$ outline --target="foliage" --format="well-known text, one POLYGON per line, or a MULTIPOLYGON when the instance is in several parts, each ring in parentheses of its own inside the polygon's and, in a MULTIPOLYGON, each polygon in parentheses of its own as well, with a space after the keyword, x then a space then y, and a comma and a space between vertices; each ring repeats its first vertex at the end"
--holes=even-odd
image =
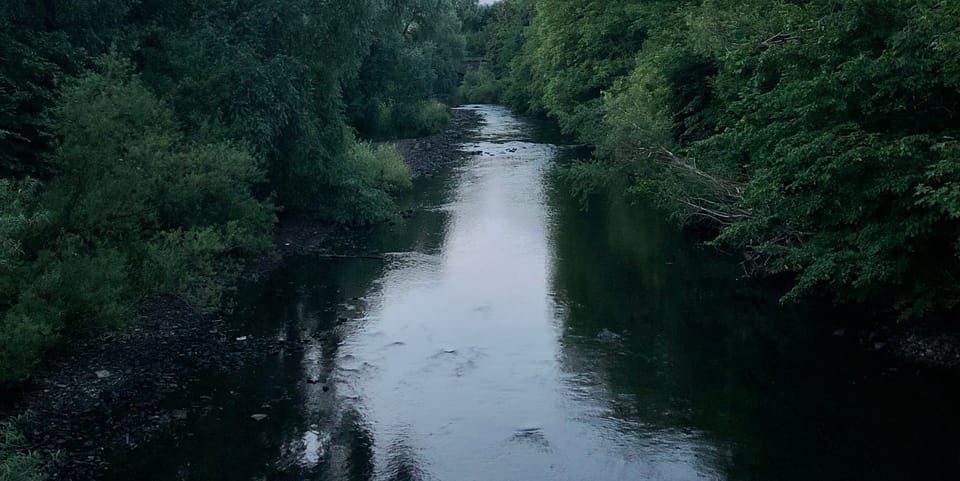
POLYGON ((464 41, 459 14, 472 15, 472 9, 461 0, 409 0, 394 3, 377 16, 374 39, 355 80, 345 85, 350 119, 362 134, 381 138, 427 134, 436 132, 445 125, 443 118, 436 115, 434 98, 444 100, 452 94, 457 84, 459 67, 464 55, 464 41))
POLYGON ((723 0, 634 2, 537 0, 501 2, 487 28, 489 51, 506 103, 523 110, 543 109, 571 133, 597 146, 598 160, 573 167, 569 174, 583 190, 597 184, 605 168, 631 180, 627 191, 653 200, 684 220, 710 223, 718 234, 714 242, 747 250, 747 269, 756 272, 792 272, 797 278, 788 299, 825 292, 844 302, 893 301, 903 318, 955 307, 960 300, 956 273, 960 264, 960 195, 957 186, 960 122, 960 76, 954 60, 960 52, 960 5, 942 0, 887 2, 874 0, 746 1, 723 0), (529 23, 521 13, 532 2, 536 6, 529 23))
POLYGON ((498 83, 495 74, 484 66, 467 72, 457 92, 457 102, 463 104, 489 104, 496 103, 500 96, 498 83))
MULTIPOLYGON (((38 207, 38 196, 39 184, 35 181, 12 181, 8 179, 0 179, 0 310, 8 313, 0 318, 0 358, 4 362, 0 370, 0 379, 21 375, 35 359, 36 353, 49 334, 47 326, 32 323, 21 315, 11 314, 8 310, 18 302, 22 279, 30 265, 26 256, 23 243, 30 233, 40 227, 45 222, 45 217, 38 207)), ((39 306, 43 311, 48 309, 44 306, 39 306)))
POLYGON ((378 114, 373 130, 382 134, 389 132, 394 135, 405 136, 419 136, 432 134, 438 132, 449 123, 449 113, 446 105, 437 101, 424 101, 396 103, 392 101, 378 107, 378 114))
POLYGON ((346 2, 235 0, 105 0, 90 2, 49 1, 0 3, 0 271, 0 382, 24 379, 43 351, 63 336, 122 323, 141 296, 153 292, 178 292, 207 307, 214 307, 245 257, 269 247, 276 205, 288 211, 310 211, 333 222, 371 223, 394 212, 392 194, 409 185, 409 173, 393 150, 358 142, 356 132, 376 136, 413 135, 437 131, 449 120, 444 101, 455 87, 464 45, 461 23, 482 24, 482 10, 471 0, 361 0, 346 2))
POLYGON ((351 153, 353 161, 357 164, 364 178, 369 179, 384 191, 393 192, 412 188, 412 172, 394 146, 385 144, 356 143, 351 153))
POLYGON ((22 435, 18 431, 16 426, 17 418, 0 422, 0 481, 40 481, 45 479, 42 474, 39 457, 25 449, 22 435))
POLYGON ((61 140, 52 164, 57 175, 40 197, 40 209, 50 220, 26 233, 25 225, 38 224, 21 213, 4 224, 10 252, 19 252, 13 277, 3 283, 8 307, 1 320, 4 336, 0 338, 0 379, 9 380, 24 376, 42 351, 62 333, 122 323, 139 297, 151 291, 179 291, 215 303, 235 255, 262 250, 269 245, 274 207, 253 197, 251 187, 264 179, 252 156, 229 142, 197 144, 185 139, 171 111, 132 74, 130 64, 115 55, 102 58, 98 72, 89 73, 68 84, 56 109, 54 125, 61 140))
POLYGON ((49 175, 46 156, 52 136, 49 116, 46 110, 53 98, 64 69, 73 67, 72 62, 63 58, 75 53, 62 35, 43 33, 15 27, 9 6, 0 7, 0 82, 0 177, 44 176, 49 175))
POLYGON ((530 26, 535 14, 535 0, 512 0, 495 3, 492 7, 492 18, 485 30, 487 37, 487 53, 492 69, 500 83, 500 101, 513 109, 524 112, 538 113, 542 111, 540 103, 542 84, 533 74, 534 53, 539 43, 530 26))
POLYGON ((605 0, 538 0, 531 29, 537 40, 533 56, 532 73, 542 84, 541 100, 546 110, 557 119, 564 130, 588 141, 600 138, 600 134, 593 131, 599 122, 597 105, 600 101, 603 91, 611 86, 616 78, 629 72, 633 65, 635 54, 646 36, 646 30, 641 22, 644 2, 637 0, 613 2, 605 0))
POLYGON ((843 300, 893 298, 904 316, 920 315, 934 308, 952 308, 960 299, 954 273, 958 265, 958 225, 943 197, 931 203, 930 180, 941 187, 956 181, 952 165, 959 161, 955 139, 960 129, 955 113, 960 106, 960 77, 945 67, 958 53, 956 39, 960 38, 958 7, 945 2, 918 2, 907 9, 884 2, 852 1, 837 8, 812 6, 782 45, 760 56, 769 71, 754 74, 732 99, 735 112, 743 116, 702 146, 700 151, 720 152, 715 146, 731 145, 750 160, 742 203, 753 211, 750 221, 724 233, 722 240, 754 245, 761 254, 771 256, 771 269, 798 272, 798 283, 791 295, 800 295, 824 287, 843 300), (782 79, 772 89, 759 83, 768 74, 782 79))
POLYGON ((485 30, 491 19, 492 9, 490 5, 480 5, 478 0, 456 0, 455 5, 457 16, 461 21, 465 44, 465 55, 473 57, 480 56, 484 56, 486 52, 486 39, 485 30))
POLYGON ((322 176, 339 171, 332 165, 340 161, 349 146, 349 128, 344 117, 341 85, 354 77, 368 48, 379 3, 367 0, 343 3, 284 0, 274 2, 218 0, 200 3, 186 1, 154 2, 139 9, 149 23, 132 31, 128 44, 138 47, 129 53, 146 83, 167 100, 188 132, 243 142, 262 163, 268 181, 261 193, 276 192, 276 200, 289 210, 316 210, 320 204, 304 198, 301 188, 303 184, 332 185, 341 180, 322 176))
POLYGON ((326 211, 331 212, 336 222, 356 224, 368 224, 387 219, 392 213, 393 204, 389 194, 411 186, 411 173, 394 147, 385 145, 376 146, 368 143, 357 143, 346 153, 346 161, 341 165, 344 170, 337 177, 343 179, 343 183, 336 186, 323 196, 326 211))
MULTIPOLYGON (((0 265, 4 268, 3 272, 9 272, 15 269, 22 260, 24 252, 22 242, 26 232, 37 227, 45 218, 43 214, 37 210, 37 194, 40 188, 40 183, 30 179, 21 181, 6 179, 0 179, 0 265)), ((0 285, 0 293, 9 292, 6 287, 9 280, 4 278, 5 283, 0 285)))

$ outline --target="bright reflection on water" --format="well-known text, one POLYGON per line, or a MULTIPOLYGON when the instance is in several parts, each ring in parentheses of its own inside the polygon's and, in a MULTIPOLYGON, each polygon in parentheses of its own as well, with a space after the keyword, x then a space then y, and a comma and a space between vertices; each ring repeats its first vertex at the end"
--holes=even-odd
POLYGON ((603 406, 601 387, 586 385, 576 372, 566 372, 561 343, 562 323, 550 284, 552 263, 545 175, 557 148, 518 139, 524 127, 502 109, 486 109, 487 122, 477 143, 468 149, 483 152, 457 170, 455 194, 438 208, 449 215, 443 247, 436 255, 398 254, 388 263, 381 290, 367 299, 365 324, 339 350, 351 367, 364 366, 340 377, 358 399, 358 408, 370 425, 375 437, 375 464, 381 479, 390 479, 395 446, 402 446, 424 472, 437 479, 517 480, 548 479, 560 480, 661 478, 690 479, 715 477, 713 448, 696 433, 647 428, 633 420, 619 419, 603 406))
POLYGON ((110 479, 277 480, 428 480, 450 481, 780 479, 948 479, 960 474, 956 379, 916 373, 861 353, 832 335, 830 325, 815 322, 825 311, 779 308, 774 294, 738 281, 736 265, 692 245, 653 213, 600 200, 585 214, 549 175, 568 150, 547 143, 547 130, 497 107, 474 107, 487 121, 469 149, 478 153, 446 174, 420 180, 406 204, 419 210, 412 218, 374 233, 367 248, 386 253, 383 259, 322 260, 300 259, 241 293, 235 327, 253 338, 278 336, 292 342, 239 373, 212 374, 171 404, 171 409, 189 408, 188 426, 119 459, 110 479), (258 424, 247 418, 256 411, 271 416, 258 424))

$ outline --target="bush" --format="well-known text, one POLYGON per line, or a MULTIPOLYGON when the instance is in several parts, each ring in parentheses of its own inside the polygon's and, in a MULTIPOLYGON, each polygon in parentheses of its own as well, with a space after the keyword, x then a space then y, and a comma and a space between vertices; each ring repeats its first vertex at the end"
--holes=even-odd
POLYGON ((447 105, 441 102, 434 100, 425 100, 414 104, 415 108, 412 116, 409 120, 414 128, 411 133, 415 135, 424 135, 433 134, 441 131, 449 124, 450 116, 449 110, 447 105))
POLYGON ((0 423, 0 481, 41 481, 45 478, 41 472, 39 456, 25 450, 22 436, 16 428, 17 418, 0 423))
POLYGON ((42 223, 45 217, 38 210, 38 192, 39 184, 33 181, 15 181, 0 178, 0 381, 22 377, 37 358, 39 352, 50 338, 51 328, 48 322, 39 321, 55 315, 56 310, 42 302, 31 302, 32 308, 23 307, 20 311, 11 312, 10 308, 18 303, 30 265, 24 251, 23 240, 42 223))
POLYGON ((373 134, 378 137, 389 138, 431 135, 440 131, 449 123, 449 114, 447 106, 437 101, 421 101, 409 103, 405 102, 399 103, 390 102, 380 105, 373 134))
POLYGON ((289 210, 306 211, 330 222, 350 224, 364 224, 386 219, 395 211, 395 205, 387 190, 396 191, 395 185, 404 186, 402 166, 390 161, 389 148, 379 149, 370 144, 359 144, 353 134, 346 132, 337 144, 345 146, 336 152, 336 158, 329 162, 321 160, 332 153, 328 151, 321 153, 326 147, 321 141, 309 140, 297 145, 295 153, 297 161, 291 163, 290 177, 302 180, 298 192, 296 204, 284 206, 289 210))
POLYGON ((41 251, 37 260, 21 269, 16 301, 0 320, 0 381, 20 379, 27 375, 44 350, 55 343, 61 333, 66 331, 75 332, 90 328, 119 325, 130 312, 136 293, 130 286, 125 255, 116 249, 87 250, 82 246, 79 238, 71 236, 58 244, 55 248, 41 251))
MULTIPOLYGON (((39 199, 40 207, 30 210, 22 193, 16 194, 17 202, 0 211, 1 261, 10 265, 9 275, 0 274, 0 300, 4 301, 0 329, 0 383, 26 377, 42 352, 64 334, 123 323, 140 297, 158 291, 183 293, 210 306, 217 304, 223 287, 237 271, 236 255, 262 250, 270 246, 274 207, 270 203, 256 200, 251 189, 264 178, 254 159, 247 151, 228 142, 199 143, 190 141, 180 131, 171 111, 144 87, 125 60, 113 55, 100 59, 100 71, 87 73, 66 87, 54 115, 60 145, 53 163, 59 175, 39 199), (32 211, 48 211, 49 223, 32 222, 32 211)), ((13 197, 13 183, 0 184, 0 197, 13 197)))
POLYGON ((0 329, 3 333, 0 343, 0 383, 20 380, 28 376, 45 349, 53 343, 55 331, 52 324, 59 318, 57 309, 45 300, 25 295, 14 308, 6 312, 0 320, 0 329))
POLYGON ((328 213, 331 220, 339 223, 366 224, 387 219, 395 210, 396 206, 390 194, 408 188, 412 185, 412 174, 394 147, 390 145, 379 145, 355 141, 345 154, 345 161, 337 164, 339 168, 333 175, 335 182, 322 198, 325 203, 322 211, 328 213))
POLYGON ((524 0, 498 3, 489 41, 493 69, 503 81, 502 101, 516 107, 545 110, 567 132, 596 147, 603 164, 574 166, 566 172, 584 191, 603 183, 602 167, 628 181, 627 192, 652 198, 679 218, 709 222, 719 234, 712 242, 750 251, 748 272, 795 274, 795 283, 785 300, 824 293, 842 302, 878 302, 895 308, 904 319, 960 308, 960 288, 955 275, 960 267, 960 122, 960 70, 954 60, 960 53, 960 3, 943 1, 887 2, 872 0, 793 1, 727 0, 680 2, 524 0))
POLYGON ((141 270, 143 278, 142 283, 148 291, 180 293, 205 310, 211 310, 219 307, 228 284, 225 280, 233 279, 240 273, 241 267, 239 261, 223 254, 241 243, 235 241, 236 237, 229 232, 236 229, 238 224, 234 223, 224 229, 209 227, 176 230, 162 233, 144 245, 143 262, 141 270))
POLYGON ((469 70, 465 75, 462 83, 459 87, 456 94, 457 103, 462 104, 492 104, 498 102, 500 95, 500 87, 497 79, 494 73, 485 67, 469 70))
POLYGON ((36 229, 46 218, 44 214, 38 211, 38 196, 40 184, 34 180, 17 181, 6 179, 0 179, 0 269, 0 308, 8 304, 16 276, 14 275, 24 261, 23 241, 30 231, 36 229))
POLYGON ((411 171, 397 150, 393 145, 383 144, 377 145, 359 141, 352 149, 350 162, 356 163, 362 175, 379 188, 387 192, 395 192, 412 187, 412 175, 411 171))

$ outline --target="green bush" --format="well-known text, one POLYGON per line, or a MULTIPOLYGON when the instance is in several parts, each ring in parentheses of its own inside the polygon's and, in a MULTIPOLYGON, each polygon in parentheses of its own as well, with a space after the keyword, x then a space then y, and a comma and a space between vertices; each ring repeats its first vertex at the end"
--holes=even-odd
POLYGON ((490 70, 484 67, 468 71, 465 75, 462 83, 457 91, 456 98, 458 103, 463 104, 492 104, 498 102, 500 95, 500 87, 494 73, 490 70))
POLYGON ((383 138, 391 138, 430 135, 440 131, 449 123, 449 112, 447 106, 437 101, 397 102, 392 101, 379 106, 375 124, 372 132, 375 136, 383 138))
POLYGON ((135 291, 130 287, 125 254, 115 249, 105 248, 86 250, 77 236, 61 240, 55 248, 41 251, 37 260, 19 271, 20 277, 15 302, 0 319, 0 381, 15 380, 27 375, 44 350, 55 343, 61 334, 106 326, 117 326, 127 319, 135 299, 135 291))
POLYGON ((233 223, 224 228, 208 227, 175 230, 161 233, 143 246, 143 256, 141 272, 143 284, 148 291, 180 293, 205 310, 213 310, 219 306, 230 280, 240 273, 241 267, 239 260, 225 255, 242 243, 243 235, 237 236, 234 232, 240 225, 233 223))
MULTIPOLYGON (((395 210, 395 203, 386 189, 390 186, 379 181, 378 161, 369 159, 377 156, 372 147, 359 145, 352 133, 345 132, 342 139, 337 143, 345 147, 333 162, 321 162, 322 156, 313 154, 326 148, 320 141, 307 141, 298 145, 294 151, 297 161, 291 164, 290 176, 300 179, 316 179, 300 186, 295 205, 286 205, 288 209, 311 212, 330 222, 350 224, 367 224, 388 218, 395 210)), ((386 167, 388 175, 393 175, 396 170, 386 167)))
POLYGON ((18 419, 12 419, 0 423, 0 481, 41 481, 46 478, 42 473, 40 459, 36 454, 26 451, 24 445, 22 436, 18 431, 16 425, 18 419))
POLYGON ((58 2, 55 15, 47 2, 6 2, 0 5, 0 177, 21 179, 0 181, 0 382, 23 379, 44 350, 72 331, 120 324, 143 295, 159 291, 178 291, 207 306, 215 305, 243 256, 270 247, 275 200, 291 211, 311 211, 333 221, 364 223, 387 217, 395 208, 390 193, 409 185, 409 173, 388 148, 355 145, 354 127, 373 136, 404 136, 438 132, 449 120, 448 108, 434 98, 447 98, 454 88, 464 45, 460 18, 475 10, 448 2, 358 0, 347 2, 281 0, 270 2, 197 1, 141 2, 112 0, 105 2, 58 2))
POLYGON ((645 196, 685 220, 707 221, 719 235, 713 242, 750 251, 748 272, 793 274, 796 281, 786 300, 824 293, 842 302, 877 302, 894 307, 904 319, 960 307, 960 289, 956 273, 960 267, 960 142, 960 71, 955 60, 960 53, 960 3, 944 1, 812 0, 808 1, 718 0, 687 2, 519 0, 496 4, 488 45, 493 70, 501 80, 503 101, 522 110, 544 109, 564 130, 597 147, 600 163, 570 167, 567 174, 584 190, 601 185, 603 167, 627 181, 627 192, 645 196))
POLYGON ((48 320, 57 316, 57 307, 32 299, 27 302, 19 302, 28 299, 19 292, 29 286, 25 282, 35 268, 28 259, 23 242, 30 237, 30 233, 43 225, 46 217, 39 211, 38 200, 39 183, 32 181, 15 181, 0 178, 0 381, 22 377, 26 374, 50 339, 53 327, 48 320), (10 309, 15 306, 21 306, 15 311, 10 309))
POLYGON ((16 181, 8 179, 0 179, 0 308, 9 304, 9 299, 13 291, 16 278, 15 274, 22 266, 25 261, 23 242, 30 232, 38 229, 46 219, 45 214, 39 210, 38 196, 41 183, 32 180, 16 181))
POLYGON ((387 192, 396 192, 412 187, 412 175, 411 171, 397 150, 393 145, 385 144, 378 145, 365 142, 357 142, 351 151, 350 162, 355 163, 363 176, 379 188, 387 192))
MULTIPOLYGON (((31 222, 24 205, 16 205, 10 213, 2 211, 3 261, 11 266, 12 277, 0 275, 4 308, 0 323, 0 381, 17 380, 27 375, 41 353, 63 334, 122 324, 129 316, 137 300, 151 292, 180 292, 210 306, 217 304, 224 286, 236 272, 236 256, 270 247, 274 207, 253 197, 252 188, 264 178, 252 155, 228 142, 197 143, 183 136, 170 110, 144 87, 125 60, 113 55, 100 59, 99 71, 86 74, 67 85, 55 111, 54 124, 61 140, 53 164, 58 174, 41 196, 37 210, 48 213, 49 223, 31 222)), ((0 184, 0 196, 11 197, 14 183, 0 184)))
POLYGON ((416 103, 414 107, 414 114, 412 117, 412 125, 416 127, 411 131, 414 135, 424 135, 436 133, 442 130, 449 124, 450 116, 448 105, 435 100, 425 100, 416 103))
POLYGON ((45 299, 39 299, 27 293, 14 307, 6 312, 0 320, 0 328, 3 334, 0 340, 0 383, 20 380, 28 376, 44 351, 56 340, 54 323, 59 322, 59 310, 45 299))
POLYGON ((390 195, 411 186, 411 172, 393 146, 387 145, 379 145, 363 142, 354 142, 347 152, 344 162, 337 164, 339 168, 333 177, 338 181, 330 187, 322 198, 325 203, 322 211, 329 213, 330 219, 338 223, 365 224, 376 222, 389 218, 396 211, 396 205, 390 195))

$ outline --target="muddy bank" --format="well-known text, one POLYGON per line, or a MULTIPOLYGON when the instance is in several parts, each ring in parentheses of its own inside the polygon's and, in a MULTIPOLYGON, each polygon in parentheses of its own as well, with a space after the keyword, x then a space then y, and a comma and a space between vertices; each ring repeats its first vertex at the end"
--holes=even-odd
POLYGON ((957 329, 939 326, 890 326, 882 329, 861 334, 859 342, 867 348, 882 352, 916 365, 929 368, 960 370, 960 333, 957 329))
POLYGON ((269 253, 253 261, 249 264, 242 277, 249 280, 266 274, 280 266, 288 258, 307 255, 324 255, 342 252, 353 252, 356 248, 357 240, 366 230, 365 228, 332 224, 311 214, 280 214, 274 232, 274 249, 269 253))
MULTIPOLYGON (((203 314, 187 300, 173 296, 157 296, 142 303, 134 320, 120 331, 78 340, 49 356, 30 382, 15 393, 2 393, 7 398, 0 406, 0 418, 24 412, 32 413, 20 427, 30 449, 41 455, 47 463, 50 480, 87 480, 100 478, 109 468, 104 460, 108 454, 136 448, 156 434, 214 408, 201 399, 182 406, 164 406, 171 393, 181 392, 202 373, 212 370, 235 371, 260 355, 298 346, 286 345, 297 341, 246 338, 222 321, 222 314, 203 314)), ((345 252, 356 253, 357 243, 366 229, 332 225, 314 216, 302 214, 282 214, 275 229, 273 252, 251 262, 244 277, 252 278, 269 273, 290 257, 306 255, 334 255, 345 252)), ((428 175, 462 156, 457 144, 478 127, 481 118, 475 112, 454 110, 448 129, 430 137, 397 141, 397 147, 417 175, 428 175)))
POLYGON ((849 348, 870 352, 888 359, 891 363, 912 369, 944 370, 960 374, 960 326, 955 321, 945 314, 919 321, 898 321, 894 313, 869 305, 836 305, 830 303, 822 309, 829 309, 838 313, 838 319, 846 319, 847 321, 836 321, 832 326, 834 336, 842 339, 850 344, 849 348))
POLYGON ((227 330, 219 317, 203 315, 187 301, 171 295, 145 300, 133 322, 122 331, 76 341, 63 352, 54 356, 40 368, 21 404, 21 409, 30 411, 30 415, 21 427, 30 447, 48 461, 58 454, 61 462, 49 470, 52 479, 92 479, 105 469, 102 458, 108 450, 131 449, 150 438, 153 432, 188 414, 166 412, 159 407, 164 394, 176 391, 192 381, 199 371, 211 368, 236 368, 243 364, 244 348, 228 342, 227 330))
POLYGON ((430 175, 444 166, 470 153, 462 151, 458 145, 479 127, 481 120, 480 114, 472 110, 462 109, 453 109, 451 113, 450 123, 445 130, 437 134, 425 137, 398 140, 393 142, 415 175, 430 175))
MULTIPOLYGON (((334 225, 311 214, 295 213, 286 213, 279 216, 274 235, 275 251, 253 262, 247 271, 246 278, 264 274, 279 266, 286 258, 309 255, 335 255, 343 253, 374 254, 357 252, 357 242, 367 231, 368 227, 334 225)), ((456 162, 471 154, 461 149, 460 144, 476 132, 482 121, 481 115, 472 110, 452 109, 449 125, 441 132, 430 136, 391 141, 416 176, 429 176, 446 166, 456 162)))

